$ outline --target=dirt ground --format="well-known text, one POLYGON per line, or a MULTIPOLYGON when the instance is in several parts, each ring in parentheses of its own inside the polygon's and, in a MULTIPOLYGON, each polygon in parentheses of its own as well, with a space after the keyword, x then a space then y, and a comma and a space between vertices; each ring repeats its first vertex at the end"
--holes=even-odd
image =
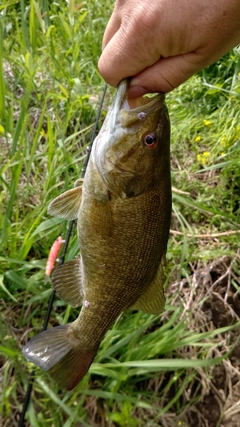
MULTIPOLYGON (((187 416, 189 427, 240 427, 240 343, 239 328, 218 337, 222 341, 218 356, 231 350, 230 354, 228 359, 224 359, 220 364, 212 368, 211 376, 208 378, 200 371, 201 391, 201 400, 188 411, 187 416)), ((206 266, 199 262, 191 266, 192 270, 191 282, 193 295, 189 295, 192 291, 185 289, 186 298, 185 300, 189 307, 195 308, 195 318, 201 329, 204 330, 204 324, 212 325, 212 329, 219 328, 235 324, 239 320, 240 314, 240 296, 239 287, 240 283, 239 270, 239 254, 237 254, 236 259, 232 260, 227 256, 213 262, 206 266), (207 297, 204 303, 198 306, 198 302, 205 296, 207 297)))

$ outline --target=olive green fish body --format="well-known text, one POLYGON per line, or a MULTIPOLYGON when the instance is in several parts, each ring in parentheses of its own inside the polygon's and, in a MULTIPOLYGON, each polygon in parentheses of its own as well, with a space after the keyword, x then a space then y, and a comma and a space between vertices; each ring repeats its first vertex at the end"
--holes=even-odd
POLYGON ((164 305, 163 282, 163 264, 169 232, 171 212, 170 147, 169 120, 163 94, 149 100, 143 99, 138 100, 139 105, 134 109, 124 108, 127 88, 125 81, 119 87, 116 99, 94 144, 82 187, 78 181, 75 188, 58 197, 50 204, 50 211, 53 215, 71 219, 76 218, 81 256, 56 269, 53 278, 53 285, 57 293, 67 302, 75 306, 82 304, 82 308, 78 317, 72 324, 51 329, 38 335, 28 343, 23 352, 28 359, 49 372, 64 387, 73 388, 87 371, 105 334, 111 325, 124 310, 133 307, 155 314, 160 313, 164 305))

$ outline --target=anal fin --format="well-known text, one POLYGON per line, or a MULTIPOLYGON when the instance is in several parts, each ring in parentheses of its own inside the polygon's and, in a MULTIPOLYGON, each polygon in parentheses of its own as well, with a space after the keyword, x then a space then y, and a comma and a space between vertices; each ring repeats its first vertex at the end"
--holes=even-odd
POLYGON ((82 197, 82 187, 77 184, 77 186, 63 193, 51 202, 48 208, 48 213, 53 216, 69 220, 73 220, 78 218, 78 215, 81 203, 82 197))
POLYGON ((97 349, 85 349, 81 347, 81 341, 74 336, 71 330, 71 324, 62 326, 54 327, 35 336, 22 350, 24 356, 31 362, 42 369, 49 372, 52 377, 60 384, 60 386, 69 390, 75 387, 87 372, 95 356, 97 349))
POLYGON ((132 308, 136 309, 141 310, 147 313, 157 315, 161 313, 164 307, 165 301, 164 291, 163 287, 164 283, 164 275, 165 255, 161 260, 159 268, 154 278, 146 290, 134 304, 132 308))
POLYGON ((80 257, 78 257, 70 261, 69 261, 55 269, 52 276, 52 286, 56 293, 59 298, 63 299, 66 303, 71 305, 73 307, 77 307, 82 305, 82 297, 83 299, 82 290, 82 284, 80 266, 80 257))

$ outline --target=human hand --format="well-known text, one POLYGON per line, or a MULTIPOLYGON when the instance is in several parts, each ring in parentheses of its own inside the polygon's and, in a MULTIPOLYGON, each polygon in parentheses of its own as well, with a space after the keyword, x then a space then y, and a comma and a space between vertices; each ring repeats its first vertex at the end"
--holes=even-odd
POLYGON ((130 99, 138 97, 150 92, 169 92, 185 81, 195 73, 214 62, 240 42, 240 0, 173 0, 151 0, 151 2, 138 0, 117 0, 114 11, 107 26, 103 40, 103 51, 98 64, 100 73, 107 82, 113 86, 117 87, 121 80, 127 77, 133 76, 130 82, 128 95, 130 99))

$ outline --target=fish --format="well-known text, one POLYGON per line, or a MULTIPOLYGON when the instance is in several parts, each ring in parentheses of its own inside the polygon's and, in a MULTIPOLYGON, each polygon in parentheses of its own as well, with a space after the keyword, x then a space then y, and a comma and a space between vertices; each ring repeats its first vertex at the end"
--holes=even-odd
POLYGON ((170 135, 170 122, 164 94, 160 93, 152 97, 142 97, 130 102, 127 97, 128 80, 123 80, 119 86, 113 103, 107 114, 101 129, 94 141, 84 179, 78 179, 73 188, 63 193, 50 203, 48 211, 51 215, 69 220, 77 219, 77 228, 80 251, 80 255, 55 269, 52 278, 53 288, 59 297, 74 307, 82 306, 79 315, 72 323, 51 328, 37 335, 27 343, 23 350, 23 355, 37 366, 50 373, 62 388, 71 390, 78 384, 88 371, 96 355, 102 340, 109 329, 122 312, 131 308, 159 316, 165 305, 164 288, 164 270, 171 215, 170 135))

